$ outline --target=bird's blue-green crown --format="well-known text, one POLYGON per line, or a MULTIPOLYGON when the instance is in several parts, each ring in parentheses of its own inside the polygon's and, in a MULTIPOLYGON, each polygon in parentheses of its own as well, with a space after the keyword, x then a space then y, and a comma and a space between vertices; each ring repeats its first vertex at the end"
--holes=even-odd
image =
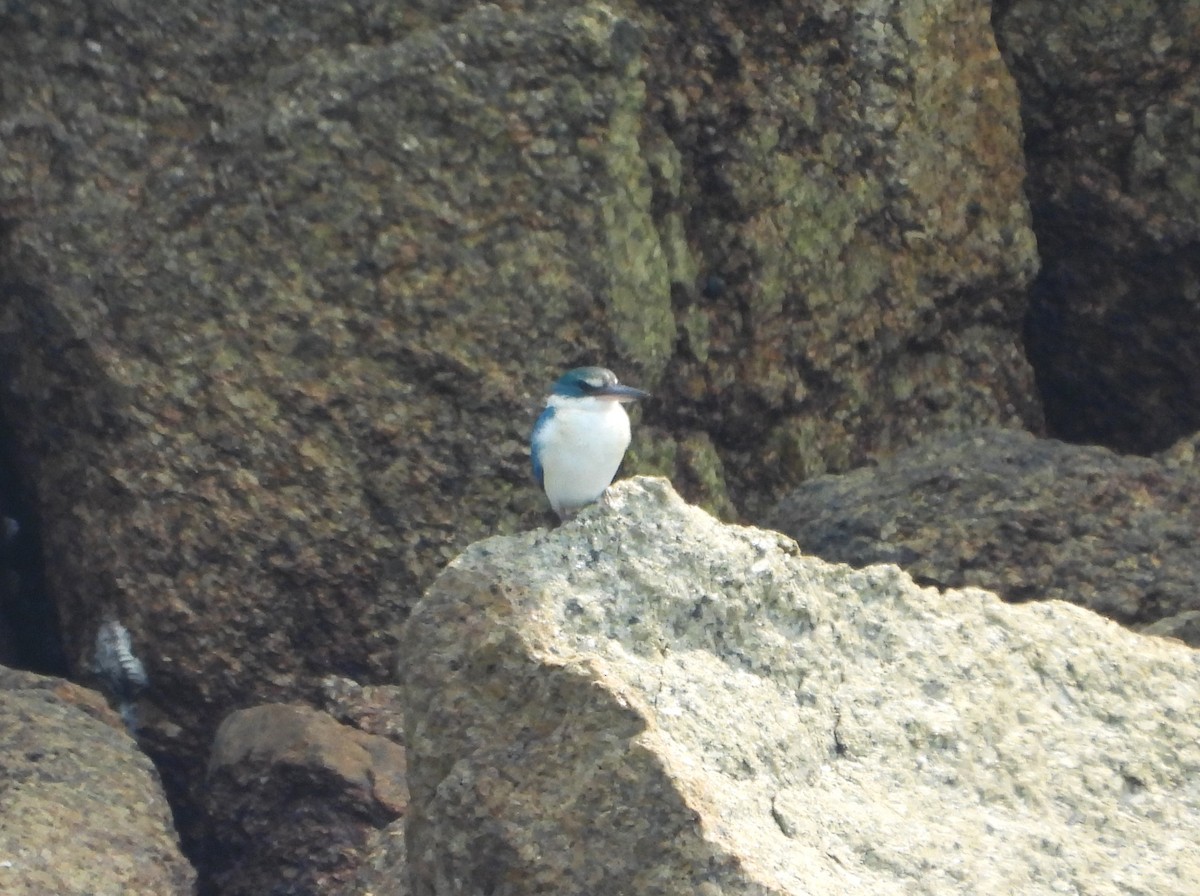
POLYGON ((604 398, 626 403, 647 397, 648 393, 636 388, 620 384, 617 378, 610 370, 599 367, 580 367, 567 372, 554 383, 550 391, 552 396, 569 399, 593 397, 604 398))
POLYGON ((617 384, 618 380, 613 372, 604 368, 592 366, 572 369, 561 376, 551 387, 551 394, 572 397, 582 397, 599 393, 609 387, 617 384))

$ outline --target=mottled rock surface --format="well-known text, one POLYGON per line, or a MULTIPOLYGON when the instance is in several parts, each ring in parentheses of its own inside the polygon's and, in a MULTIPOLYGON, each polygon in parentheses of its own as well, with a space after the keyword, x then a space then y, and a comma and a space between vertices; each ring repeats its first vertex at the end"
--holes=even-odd
POLYGON ((1169 468, 1200 469, 1200 431, 1197 431, 1181 439, 1165 450, 1155 456, 1169 468))
POLYGON ((15 433, 17 459, 40 503, 51 596, 58 602, 71 669, 83 669, 101 614, 109 610, 126 626, 149 674, 143 737, 179 806, 194 800, 211 734, 231 707, 314 698, 325 675, 380 682, 392 667, 397 625, 439 569, 469 542, 543 521, 546 505, 530 482, 525 440, 543 389, 566 365, 600 361, 656 393, 637 425, 630 469, 671 470, 682 489, 727 514, 752 516, 803 477, 905 443, 927 427, 1038 421, 1030 374, 1017 345, 1023 290, 1036 262, 1023 192, 1015 93, 992 39, 985 2, 953 0, 903 7, 877 0, 851 8, 721 2, 692 7, 664 4, 280 4, 263 0, 28 2, 0 5, 0 413, 15 433))
POLYGON ((214 830, 206 865, 212 887, 225 896, 258 896, 269 893, 307 894, 330 893, 352 879, 374 834, 401 816, 407 804, 404 749, 393 741, 343 725, 325 713, 304 706, 275 704, 240 710, 230 715, 218 729, 209 766, 206 808, 214 830))
POLYGON ((1042 391, 1051 433, 1076 441, 1098 442, 1123 451, 1152 452, 1200 428, 1200 117, 1200 6, 1192 0, 1118 0, 1100 5, 1062 0, 1015 0, 997 4, 997 37, 1020 88, 1033 219, 1044 267, 1032 295, 1026 338, 1042 391))
POLYGON ((653 124, 642 142, 657 172, 655 202, 670 268, 678 343, 664 383, 668 401, 647 406, 646 419, 705 434, 713 443, 739 510, 751 520, 772 505, 778 490, 821 471, 847 469, 874 451, 891 451, 930 429, 990 422, 1039 426, 1041 413, 1017 333, 1037 255, 1024 194, 1017 93, 992 39, 991 4, 964 0, 902 5, 878 0, 848 4, 751 4, 732 0, 701 5, 646 4, 672 24, 652 19, 646 77, 653 124))
POLYGON ((1048 894, 1057 892, 1191 894, 1200 873, 1193 833, 1200 821, 1200 655, 1176 642, 1140 636, 1086 610, 1056 601, 1009 606, 988 592, 921 589, 892 565, 855 570, 799 555, 794 543, 776 532, 724 526, 680 500, 663 480, 638 479, 618 484, 609 501, 559 529, 491 539, 472 546, 439 577, 407 622, 404 643, 411 800, 407 828, 413 893, 638 894, 1048 894))
MULTIPOLYGON (((0 349, 8 376, 3 400, 41 499, 49 573, 76 668, 84 666, 102 608, 110 606, 129 631, 150 676, 145 742, 164 762, 180 801, 193 797, 212 732, 230 707, 309 696, 326 674, 378 681, 391 674, 396 625, 434 573, 466 543, 543 512, 523 447, 545 370, 574 352, 660 367, 670 338, 668 294, 616 262, 656 253, 636 134, 643 98, 637 28, 599 8, 523 18, 484 6, 450 26, 379 43, 350 28, 312 28, 299 61, 286 49, 308 25, 299 14, 249 32, 208 28, 205 15, 141 3, 83 18, 94 33, 45 17, 0 30, 0 48, 29 38, 16 55, 60 87, 47 93, 29 79, 8 81, 0 128, 0 205, 5 211, 0 349), (617 314, 602 297, 646 295, 617 314), (250 70, 208 71, 244 57, 250 70), (184 70, 166 64, 177 40, 184 70), (273 44, 272 26, 290 32, 273 44)), ((250 4, 237 22, 262 15, 267 6, 250 4)))
POLYGON ((1200 541, 1200 469, 1193 465, 1170 466, 1161 460, 1117 455, 1103 448, 1070 445, 1016 431, 989 429, 934 437, 875 465, 838 476, 816 477, 792 492, 768 518, 769 524, 795 538, 805 552, 858 566, 886 562, 898 564, 921 582, 939 587, 983 586, 1009 600, 1058 599, 1080 604, 1130 625, 1143 625, 1200 609, 1200 541))
POLYGON ((0 667, 0 893, 12 896, 189 896, 194 892, 195 872, 180 852, 170 813, 154 768, 98 694, 66 682, 0 667))
POLYGON ((367 733, 391 740, 399 744, 403 743, 403 715, 401 709, 400 687, 396 684, 365 685, 343 677, 329 676, 321 682, 320 705, 323 710, 338 721, 367 733))
POLYGON ((399 820, 373 835, 354 878, 341 888, 330 891, 329 896, 411 896, 405 841, 405 820, 399 820))

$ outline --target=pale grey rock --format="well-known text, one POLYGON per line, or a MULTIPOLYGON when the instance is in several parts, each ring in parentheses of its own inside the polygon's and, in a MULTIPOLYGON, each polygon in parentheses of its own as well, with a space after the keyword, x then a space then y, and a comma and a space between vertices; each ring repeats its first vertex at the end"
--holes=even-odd
POLYGON ((449 566, 416 607, 403 636, 410 799, 407 833, 413 894, 905 894, 1194 894, 1200 870, 1194 835, 1200 823, 1200 656, 1175 642, 1136 635, 1083 609, 1055 601, 1012 606, 983 590, 923 590, 892 565, 855 570, 802 556, 790 539, 769 531, 726 526, 680 500, 664 480, 638 479, 615 485, 606 501, 560 529, 480 541, 449 566))

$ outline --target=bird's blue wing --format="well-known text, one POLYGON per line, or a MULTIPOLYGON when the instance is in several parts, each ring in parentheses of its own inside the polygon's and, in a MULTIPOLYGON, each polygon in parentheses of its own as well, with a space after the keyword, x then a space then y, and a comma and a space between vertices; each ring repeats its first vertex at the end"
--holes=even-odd
POLYGON ((547 407, 538 418, 533 429, 531 437, 531 459, 534 478, 539 487, 544 487, 544 474, 542 464, 540 460, 540 441, 547 425, 554 415, 555 411, 553 407, 547 407))

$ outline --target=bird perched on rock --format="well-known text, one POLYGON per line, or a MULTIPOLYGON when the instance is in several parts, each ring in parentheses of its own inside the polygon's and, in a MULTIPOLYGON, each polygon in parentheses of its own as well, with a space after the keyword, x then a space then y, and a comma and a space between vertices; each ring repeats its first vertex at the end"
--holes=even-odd
POLYGON ((620 384, 612 371, 598 367, 582 367, 568 371, 552 385, 544 410, 534 426, 531 441, 531 454, 534 476, 545 491, 554 510, 564 520, 571 518, 580 508, 596 501, 602 496, 615 475, 631 439, 630 422, 623 405, 648 396, 647 392, 620 384))

